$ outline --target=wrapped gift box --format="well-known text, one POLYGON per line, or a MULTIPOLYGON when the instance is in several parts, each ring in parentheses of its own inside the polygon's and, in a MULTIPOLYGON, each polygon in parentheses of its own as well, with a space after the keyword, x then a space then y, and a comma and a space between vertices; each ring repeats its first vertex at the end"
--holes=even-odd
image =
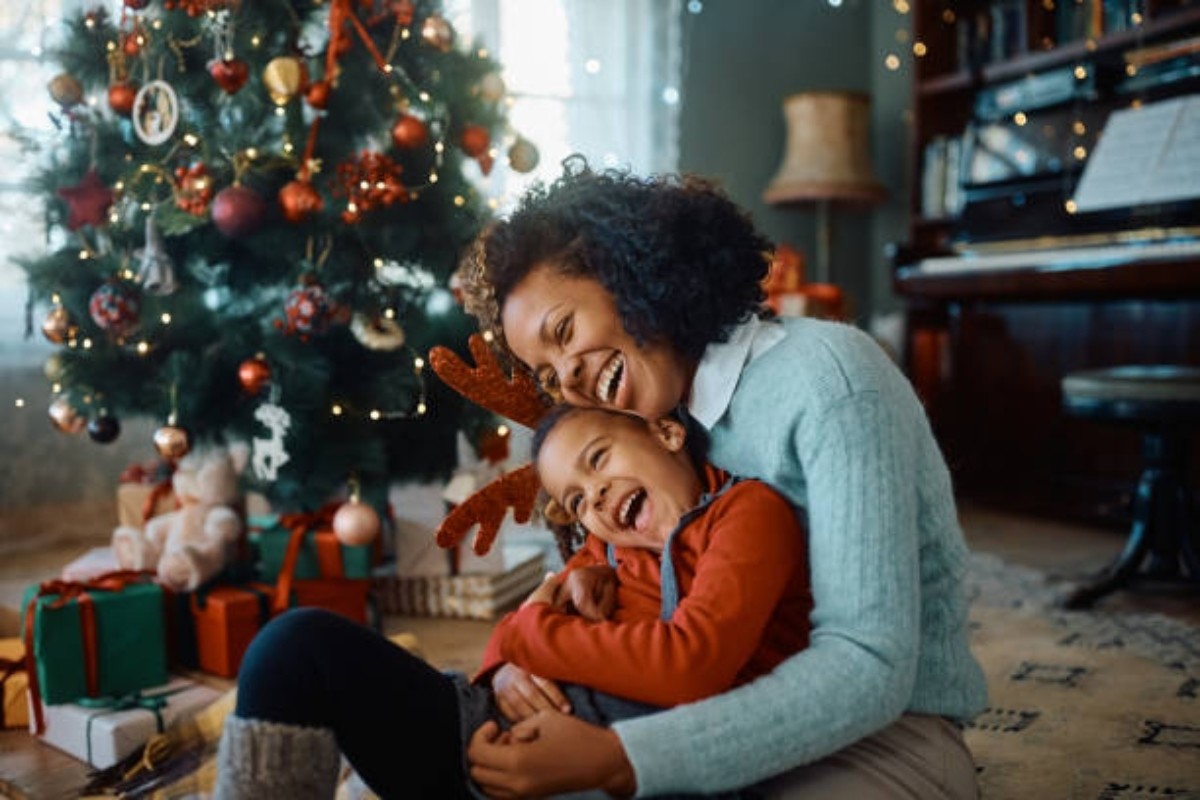
POLYGON ((140 573, 115 573, 86 583, 54 581, 27 588, 22 604, 27 621, 32 614, 32 628, 24 627, 29 632, 41 700, 47 704, 66 702, 89 696, 120 695, 167 682, 162 589, 140 573))
POLYGON ((107 768, 131 753, 155 734, 161 732, 182 716, 201 709, 218 699, 222 692, 178 678, 164 685, 118 698, 102 698, 78 704, 46 705, 42 710, 46 726, 41 740, 99 769, 107 768))
POLYGON ((25 669, 25 651, 24 644, 19 638, 0 639, 0 729, 9 728, 28 727, 27 690, 28 681, 25 669))
POLYGON ((62 579, 68 581, 86 581, 121 569, 111 546, 93 548, 70 562, 63 569, 61 575, 62 579))
POLYGON ((490 620, 498 617, 522 599, 544 579, 545 552, 541 547, 531 544, 507 544, 496 549, 503 553, 505 568, 501 573, 462 574, 451 576, 416 576, 390 575, 377 577, 372 584, 381 612, 418 616, 451 617, 490 620))
POLYGON ((291 586, 289 607, 318 607, 340 614, 354 621, 364 624, 368 623, 367 611, 371 584, 370 580, 342 579, 320 579, 318 580, 296 581, 291 586))
POLYGON ((150 517, 176 510, 176 499, 171 489, 170 479, 156 483, 124 482, 117 484, 117 502, 118 524, 140 529, 150 517))
POLYGON ((270 617, 274 595, 274 587, 264 584, 247 584, 239 586, 221 585, 188 594, 194 625, 197 663, 201 670, 225 677, 235 677, 245 652, 253 638, 270 617))
MULTIPOLYGON (((375 560, 376 548, 374 544, 359 546, 345 546, 337 539, 329 525, 328 515, 317 514, 312 517, 317 526, 306 531, 298 552, 293 577, 302 580, 324 578, 368 578, 375 560)), ((249 539, 261 581, 275 580, 280 573, 293 531, 289 527, 289 515, 261 515, 248 520, 250 530, 249 539)))

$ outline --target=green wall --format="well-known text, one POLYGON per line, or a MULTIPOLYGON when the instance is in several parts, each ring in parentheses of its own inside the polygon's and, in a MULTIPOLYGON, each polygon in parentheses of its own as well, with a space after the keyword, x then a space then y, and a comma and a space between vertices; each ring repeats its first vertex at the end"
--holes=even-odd
POLYGON ((790 94, 812 90, 851 90, 872 94, 872 146, 874 159, 890 158, 888 166, 876 162, 876 172, 890 191, 886 206, 866 212, 835 212, 832 267, 835 278, 848 291, 853 321, 866 325, 873 310, 890 303, 890 279, 882 254, 883 241, 897 236, 876 234, 875 217, 901 209, 903 145, 882 141, 878 121, 885 121, 887 137, 894 137, 895 105, 907 106, 909 95, 905 76, 884 70, 882 44, 895 33, 897 13, 883 0, 846 0, 836 9, 823 0, 704 0, 699 15, 683 10, 685 48, 680 125, 680 170, 717 178, 732 197, 750 211, 760 229, 776 242, 789 242, 803 251, 812 265, 815 251, 815 212, 810 206, 769 207, 761 195, 778 168, 786 136, 781 101, 790 94), (882 103, 886 113, 879 114, 880 92, 890 95, 882 103))

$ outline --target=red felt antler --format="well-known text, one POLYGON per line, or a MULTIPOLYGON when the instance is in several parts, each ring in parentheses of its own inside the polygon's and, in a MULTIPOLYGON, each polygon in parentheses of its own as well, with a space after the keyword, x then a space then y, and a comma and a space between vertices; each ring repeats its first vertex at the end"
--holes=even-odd
MULTIPOLYGON (((430 351, 429 362, 435 372, 445 383, 465 397, 479 405, 527 427, 534 428, 549 409, 532 378, 519 368, 509 375, 482 336, 475 334, 469 338, 469 346, 476 365, 472 367, 448 348, 437 346, 430 351)), ((525 523, 531 518, 540 485, 533 465, 526 465, 492 481, 450 512, 438 528, 436 538, 439 546, 446 548, 457 547, 477 524, 480 529, 473 542, 473 550, 480 555, 485 554, 495 541, 507 510, 512 507, 516 522, 525 523)))
POLYGON ((508 508, 512 507, 515 520, 519 523, 529 522, 540 486, 539 480, 533 465, 529 464, 498 477, 452 510, 437 529, 436 539, 439 546, 446 548, 457 546, 464 540, 471 529, 478 525, 479 530, 473 541, 473 549, 479 556, 487 553, 496 538, 508 508))
POLYGON ((511 378, 500 363, 496 355, 481 335, 473 334, 469 339, 469 346, 477 366, 472 367, 447 348, 438 345, 430 351, 429 361, 433 369, 446 384, 477 405, 497 413, 529 428, 534 428, 549 408, 540 395, 532 376, 521 370, 514 370, 511 378))

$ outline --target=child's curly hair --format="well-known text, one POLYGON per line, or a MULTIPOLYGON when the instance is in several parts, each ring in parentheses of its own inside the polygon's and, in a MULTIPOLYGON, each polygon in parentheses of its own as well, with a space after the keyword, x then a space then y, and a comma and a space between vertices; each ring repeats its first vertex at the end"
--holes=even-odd
POLYGON ((503 344, 500 313, 507 296, 537 264, 551 263, 566 274, 595 278, 612 294, 624 328, 637 342, 662 341, 690 360, 698 360, 710 343, 725 341, 736 325, 763 311, 761 282, 768 272, 771 244, 754 227, 749 217, 711 182, 695 177, 661 176, 643 179, 618 170, 593 171, 580 156, 565 160, 563 175, 548 187, 535 184, 508 219, 494 223, 478 236, 458 270, 466 308, 477 319, 482 330, 489 331, 503 344))

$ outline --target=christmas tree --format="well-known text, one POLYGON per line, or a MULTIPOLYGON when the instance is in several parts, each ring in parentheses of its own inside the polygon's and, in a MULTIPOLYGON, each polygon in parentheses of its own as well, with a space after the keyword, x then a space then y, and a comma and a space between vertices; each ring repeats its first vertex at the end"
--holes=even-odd
MULTIPOLYGON (((453 467, 458 430, 478 444, 497 434, 492 421, 477 417, 424 369, 424 355, 434 343, 461 349, 471 325, 447 289, 458 255, 489 216, 488 199, 479 189, 506 137, 505 90, 496 64, 485 51, 458 41, 438 2, 401 0, 125 0, 118 16, 96 8, 69 19, 57 56, 63 68, 47 87, 60 108, 58 142, 46 156, 35 187, 46 199, 49 251, 24 263, 44 335, 62 346, 46 366, 56 394, 49 411, 56 428, 107 443, 118 435, 122 416, 149 415, 161 422, 153 443, 163 457, 176 458, 197 443, 252 442, 248 483, 283 510, 312 509, 353 478, 376 503, 396 478, 443 475, 453 467)), ((532 170, 538 153, 528 141, 516 137, 504 168, 532 170)))

